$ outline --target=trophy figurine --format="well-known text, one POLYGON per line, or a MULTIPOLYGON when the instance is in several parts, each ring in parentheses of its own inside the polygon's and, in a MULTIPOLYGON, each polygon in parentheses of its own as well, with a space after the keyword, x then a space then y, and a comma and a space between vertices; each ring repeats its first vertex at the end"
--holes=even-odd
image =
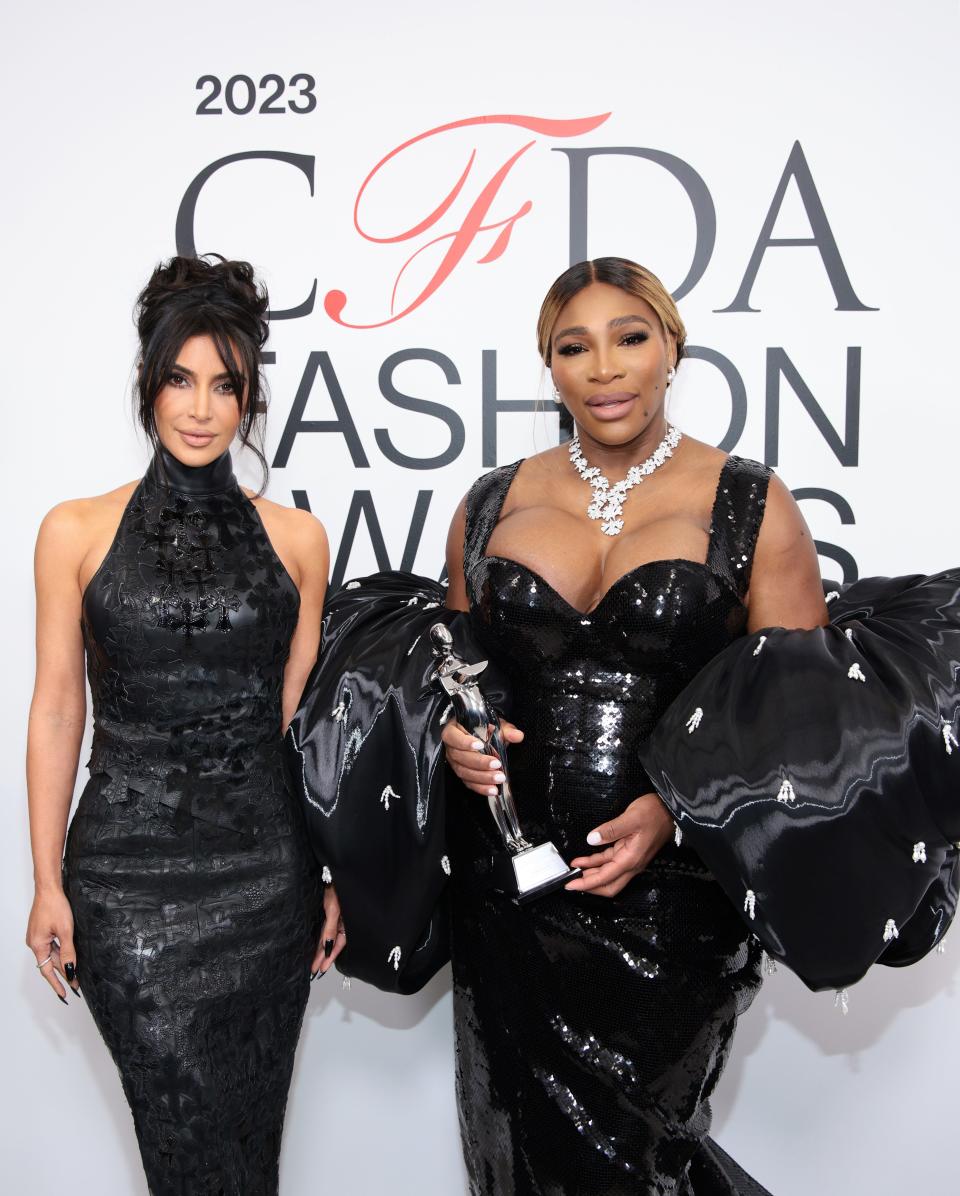
POLYGON ((531 844, 523 834, 510 785, 505 743, 501 733, 499 716, 487 704, 476 678, 488 666, 486 661, 468 665, 454 655, 452 633, 444 623, 435 623, 430 630, 430 637, 438 662, 434 678, 449 698, 459 723, 472 735, 484 744, 484 754, 497 756, 506 779, 488 801, 505 849, 494 856, 493 887, 522 904, 555 890, 581 874, 580 869, 569 866, 551 841, 531 844))

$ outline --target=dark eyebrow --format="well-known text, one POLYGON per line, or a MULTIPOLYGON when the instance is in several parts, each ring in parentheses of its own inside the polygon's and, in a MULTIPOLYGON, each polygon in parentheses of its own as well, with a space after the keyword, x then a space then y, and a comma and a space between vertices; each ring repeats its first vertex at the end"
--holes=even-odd
MULTIPOLYGON (((640 323, 652 329, 650 322, 642 316, 636 315, 624 315, 613 319, 608 322, 608 328, 613 329, 635 323, 640 323)), ((572 326, 557 332, 554 336, 555 341, 567 335, 588 335, 589 330, 584 326, 572 326)))
MULTIPOLYGON (((171 372, 176 372, 181 373, 191 378, 196 378, 195 372, 179 363, 175 363, 171 368, 171 372)), ((219 382, 225 380, 232 380, 229 371, 225 370, 214 376, 213 382, 219 382)))

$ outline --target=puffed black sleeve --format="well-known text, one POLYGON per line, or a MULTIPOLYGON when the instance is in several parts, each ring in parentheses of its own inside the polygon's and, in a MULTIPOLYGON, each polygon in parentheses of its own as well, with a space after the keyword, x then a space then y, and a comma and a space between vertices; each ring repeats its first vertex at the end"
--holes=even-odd
MULTIPOLYGON (((430 684, 435 664, 428 631, 436 621, 450 626, 458 655, 478 660, 466 615, 444 607, 445 589, 429 579, 399 572, 384 572, 346 583, 325 605, 320 652, 284 741, 292 787, 302 805, 311 842, 326 881, 335 883, 347 934, 347 945, 337 961, 341 971, 387 991, 411 993, 422 987, 448 959, 448 928, 444 892, 450 869, 445 840, 445 794, 459 784, 444 764, 440 736, 447 711, 446 698, 430 684)), ((483 677, 483 690, 492 704, 502 709, 506 698, 491 672, 483 677)))
POLYGON ((841 988, 859 979, 874 962, 901 966, 918 960, 940 941, 957 909, 960 826, 960 568, 929 577, 869 578, 828 595, 831 624, 808 632, 770 628, 738 640, 705 667, 666 712, 642 750, 642 762, 688 844, 696 850, 771 955, 791 967, 812 989, 841 988))

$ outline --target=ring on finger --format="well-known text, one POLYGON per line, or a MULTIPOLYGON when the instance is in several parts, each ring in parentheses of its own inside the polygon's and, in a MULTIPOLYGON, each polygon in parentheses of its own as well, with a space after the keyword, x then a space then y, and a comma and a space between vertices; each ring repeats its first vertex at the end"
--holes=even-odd
POLYGON ((46 964, 50 963, 53 957, 52 952, 42 961, 37 963, 36 966, 38 969, 42 969, 46 964))

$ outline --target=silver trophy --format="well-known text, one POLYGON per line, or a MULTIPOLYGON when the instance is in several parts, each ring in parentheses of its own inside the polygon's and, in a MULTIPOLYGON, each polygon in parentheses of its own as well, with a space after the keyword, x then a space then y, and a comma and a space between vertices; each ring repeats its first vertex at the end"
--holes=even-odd
POLYGON ((505 779, 488 801, 505 849, 494 856, 493 886, 521 904, 558 889, 581 874, 581 869, 569 866, 552 842, 530 843, 523 834, 509 780, 505 744, 502 737, 499 717, 488 705, 476 679, 487 667, 487 661, 467 664, 454 655, 452 633, 444 623, 435 623, 430 630, 433 653, 439 659, 434 678, 448 696, 458 721, 465 730, 484 744, 484 753, 499 758, 505 779))

